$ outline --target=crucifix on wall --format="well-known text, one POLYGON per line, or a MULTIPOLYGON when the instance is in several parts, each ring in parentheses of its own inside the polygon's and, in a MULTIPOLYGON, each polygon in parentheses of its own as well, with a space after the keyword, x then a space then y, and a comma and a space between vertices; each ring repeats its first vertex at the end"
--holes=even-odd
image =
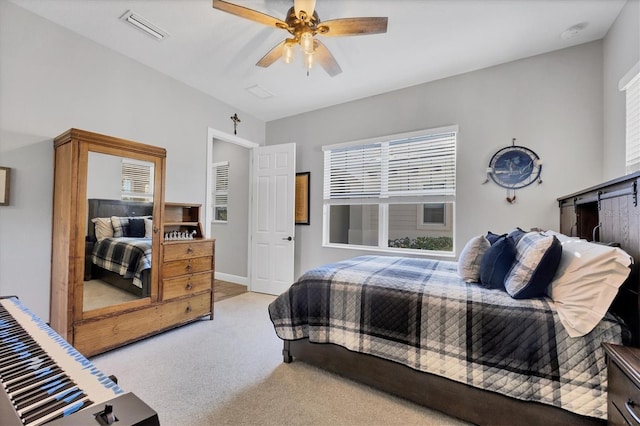
POLYGON ((238 116, 237 113, 233 113, 235 114, 229 118, 234 122, 234 135, 238 134, 237 133, 237 126, 241 121, 238 116))

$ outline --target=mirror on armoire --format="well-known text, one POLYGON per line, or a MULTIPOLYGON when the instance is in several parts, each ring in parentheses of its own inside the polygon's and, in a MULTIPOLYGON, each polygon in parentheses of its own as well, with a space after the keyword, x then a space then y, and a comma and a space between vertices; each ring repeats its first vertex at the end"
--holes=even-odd
POLYGON ((86 190, 86 226, 84 276, 82 291, 82 306, 85 318, 90 310, 99 315, 106 308, 125 307, 131 302, 150 297, 152 284, 152 251, 153 239, 158 237, 153 231, 154 187, 154 163, 112 154, 88 151, 86 190))

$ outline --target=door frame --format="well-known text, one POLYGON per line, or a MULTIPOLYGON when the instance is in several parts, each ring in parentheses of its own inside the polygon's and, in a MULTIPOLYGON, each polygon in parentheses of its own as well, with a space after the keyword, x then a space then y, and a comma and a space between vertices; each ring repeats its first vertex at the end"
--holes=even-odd
MULTIPOLYGON (((211 153, 214 139, 234 144, 251 150, 262 145, 234 135, 209 127, 207 129, 206 161, 207 167, 206 172, 205 217, 205 236, 210 239, 212 229, 211 224, 213 213, 211 207, 211 190, 209 192, 210 174, 213 161, 211 157, 211 153)), ((247 249, 248 247, 247 266, 247 276, 245 282, 238 282, 237 276, 232 276, 226 277, 218 272, 215 272, 215 277, 219 279, 224 279, 244 285, 251 291, 250 285, 252 272, 251 269, 251 239, 253 231, 251 218, 253 210, 253 171, 253 155, 249 156, 249 192, 250 198, 249 203, 248 234, 247 249), (231 277, 236 278, 231 281, 231 277)))

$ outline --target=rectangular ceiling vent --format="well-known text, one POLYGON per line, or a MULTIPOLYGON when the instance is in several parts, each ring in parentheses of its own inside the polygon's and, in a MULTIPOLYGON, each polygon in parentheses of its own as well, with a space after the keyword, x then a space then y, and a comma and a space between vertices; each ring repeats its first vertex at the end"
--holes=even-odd
POLYGON ((246 90, 250 93, 259 98, 263 99, 267 99, 273 97, 274 95, 270 92, 264 88, 259 85, 254 85, 252 86, 244 89, 246 90))
POLYGON ((129 10, 122 15, 120 19, 124 22, 129 24, 153 38, 160 41, 169 36, 169 33, 155 25, 150 22, 133 11, 129 10))

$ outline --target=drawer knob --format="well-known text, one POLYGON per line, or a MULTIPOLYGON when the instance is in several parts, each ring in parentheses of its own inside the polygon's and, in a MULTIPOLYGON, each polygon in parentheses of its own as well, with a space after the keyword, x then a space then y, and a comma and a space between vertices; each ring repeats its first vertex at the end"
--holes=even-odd
POLYGON ((638 406, 637 405, 632 399, 630 399, 625 403, 625 407, 627 411, 633 418, 637 423, 640 423, 640 417, 636 413, 634 407, 638 406))
POLYGON ((185 310, 186 313, 191 313, 192 309, 191 306, 187 306, 187 308, 185 310))
POLYGON ((191 283, 189 281, 186 285, 186 290, 191 290, 193 287, 191 283))
POLYGON ((190 264, 186 266, 186 271, 190 271, 192 270, 192 266, 190 264))
POLYGON ((192 254, 194 250, 193 249, 190 245, 187 249, 187 253, 190 254, 192 254))

